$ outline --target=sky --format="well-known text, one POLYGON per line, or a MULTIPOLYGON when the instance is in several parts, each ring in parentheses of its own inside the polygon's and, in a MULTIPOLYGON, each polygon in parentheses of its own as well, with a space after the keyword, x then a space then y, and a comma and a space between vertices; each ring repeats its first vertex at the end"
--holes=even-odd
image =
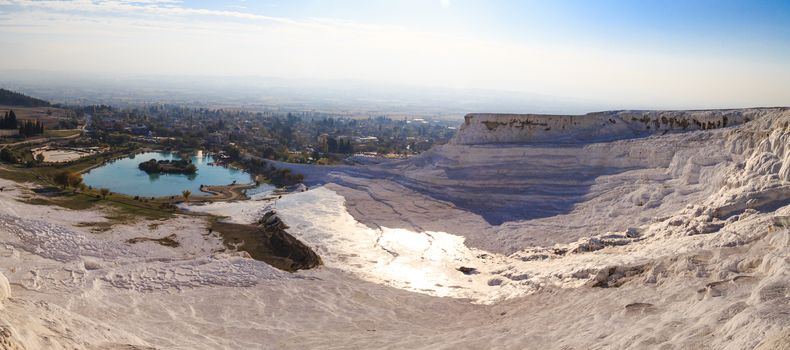
POLYGON ((620 108, 717 108, 790 105, 790 1, 666 0, 623 1, 547 0, 543 1, 469 0, 302 0, 268 1, 236 0, 215 1, 163 0, 24 1, 0 0, 0 70, 35 70, 123 76, 148 75, 252 76, 297 79, 343 80, 454 89, 485 89, 528 93, 584 100, 620 108))

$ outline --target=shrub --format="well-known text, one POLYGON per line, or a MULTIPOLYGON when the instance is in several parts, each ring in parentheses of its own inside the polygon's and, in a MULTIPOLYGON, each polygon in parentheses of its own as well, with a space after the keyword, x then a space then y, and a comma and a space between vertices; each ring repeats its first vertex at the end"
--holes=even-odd
POLYGON ((2 148, 0 151, 0 161, 2 161, 8 163, 15 163, 17 162, 17 158, 16 156, 10 149, 6 148, 2 148))
POLYGON ((56 173, 53 177, 53 182, 58 185, 60 185, 63 189, 69 186, 73 183, 77 185, 82 182, 81 175, 77 174, 67 171, 63 171, 56 173), (79 181, 76 179, 79 178, 79 181))

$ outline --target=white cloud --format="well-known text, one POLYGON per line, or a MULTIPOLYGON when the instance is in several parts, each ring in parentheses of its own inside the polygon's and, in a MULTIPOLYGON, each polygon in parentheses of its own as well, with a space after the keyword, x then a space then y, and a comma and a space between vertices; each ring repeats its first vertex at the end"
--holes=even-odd
POLYGON ((65 12, 69 13, 82 12, 97 14, 111 14, 125 16, 145 14, 164 17, 169 16, 187 17, 192 16, 207 16, 234 19, 264 21, 277 22, 295 25, 313 26, 313 23, 297 21, 281 17, 259 15, 245 12, 191 8, 180 6, 182 2, 177 0, 144 0, 140 1, 112 0, 97 0, 51 1, 47 0, 39 1, 0 0, 0 5, 6 4, 19 6, 23 8, 65 12))

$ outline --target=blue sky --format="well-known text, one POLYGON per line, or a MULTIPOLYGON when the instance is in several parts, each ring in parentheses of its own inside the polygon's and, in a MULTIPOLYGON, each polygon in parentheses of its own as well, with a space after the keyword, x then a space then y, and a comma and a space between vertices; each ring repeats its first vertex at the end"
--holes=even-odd
POLYGON ((17 53, 0 57, 0 69, 40 69, 121 74, 248 75, 306 79, 342 79, 453 88, 488 88, 585 99, 615 106, 676 107, 733 107, 739 105, 790 105, 790 5, 790 1, 668 1, 537 1, 471 0, 233 1, 150 0, 128 1, 24 1, 0 0, 0 51, 17 53))
POLYGON ((604 0, 596 1, 572 0, 535 1, 521 0, 452 0, 446 1, 418 0, 383 1, 371 0, 341 1, 297 0, 293 1, 184 1, 183 6, 246 12, 299 19, 322 18, 334 18, 366 23, 407 27, 422 31, 432 31, 493 38, 501 40, 544 42, 560 45, 598 45, 614 49, 672 51, 688 50, 699 51, 716 50, 722 53, 731 53, 732 48, 769 50, 778 55, 771 58, 787 59, 790 52, 790 0, 768 1, 760 0, 742 1, 724 0, 662 1, 604 0))

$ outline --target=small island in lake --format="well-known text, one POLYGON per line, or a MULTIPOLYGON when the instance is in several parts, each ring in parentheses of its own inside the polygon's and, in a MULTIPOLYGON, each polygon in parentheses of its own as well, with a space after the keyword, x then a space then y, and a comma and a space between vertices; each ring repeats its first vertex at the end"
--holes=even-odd
POLYGON ((195 174, 198 168, 188 160, 162 160, 150 159, 149 161, 143 162, 138 165, 139 169, 144 171, 149 174, 154 173, 163 173, 186 174, 195 174))

